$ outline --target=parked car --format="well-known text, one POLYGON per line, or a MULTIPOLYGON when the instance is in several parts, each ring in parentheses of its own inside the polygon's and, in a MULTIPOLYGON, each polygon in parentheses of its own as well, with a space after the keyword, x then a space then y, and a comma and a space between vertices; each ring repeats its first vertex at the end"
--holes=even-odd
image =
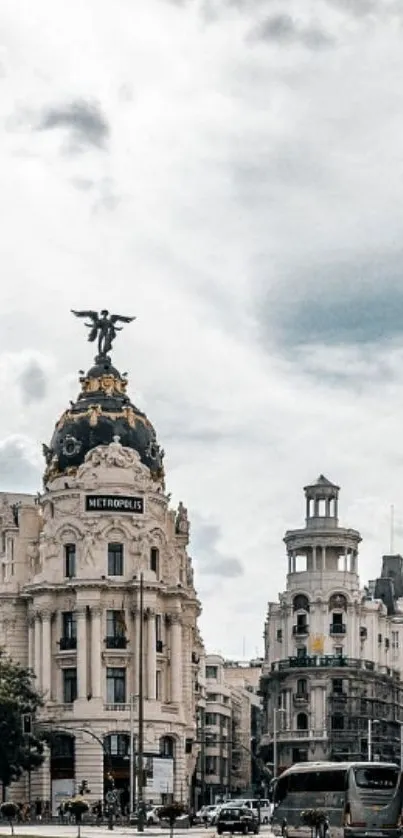
POLYGON ((146 814, 146 824, 149 825, 157 825, 160 823, 159 816, 159 812, 161 808, 162 807, 154 807, 150 809, 149 809, 146 814))
POLYGON ((210 823, 210 819, 209 818, 210 814, 218 808, 214 805, 204 805, 196 814, 196 822, 203 823, 206 825, 210 823))
POLYGON ((229 806, 224 805, 221 809, 217 817, 217 833, 220 835, 225 832, 231 832, 229 833, 239 832, 245 835, 249 833, 258 834, 259 830, 259 823, 254 811, 246 807, 237 807, 233 805, 229 806))

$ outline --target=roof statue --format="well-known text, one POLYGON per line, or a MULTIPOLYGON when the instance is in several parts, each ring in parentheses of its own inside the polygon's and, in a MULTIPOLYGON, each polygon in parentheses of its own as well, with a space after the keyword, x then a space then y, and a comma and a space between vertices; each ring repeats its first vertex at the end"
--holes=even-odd
POLYGON ((79 311, 71 310, 74 315, 81 318, 89 318, 93 322, 84 324, 90 331, 87 341, 94 342, 97 338, 98 342, 98 353, 97 360, 106 359, 118 332, 122 330, 122 327, 117 326, 116 323, 131 323, 136 317, 127 317, 114 314, 110 315, 108 310, 102 310, 99 314, 94 311, 79 311))

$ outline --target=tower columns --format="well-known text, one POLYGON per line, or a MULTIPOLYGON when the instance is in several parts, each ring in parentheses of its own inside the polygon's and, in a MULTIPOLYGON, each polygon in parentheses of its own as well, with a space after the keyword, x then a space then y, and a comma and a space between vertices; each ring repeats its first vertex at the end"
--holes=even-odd
POLYGON ((46 692, 46 698, 49 700, 51 696, 51 662, 52 658, 51 639, 51 612, 46 610, 42 612, 42 689, 45 694, 46 692))
POLYGON ((156 700, 156 634, 155 613, 151 610, 148 615, 147 634, 148 647, 147 651, 147 655, 148 695, 148 699, 154 701, 156 700))
POLYGON ((96 606, 91 609, 91 686, 92 698, 101 698, 101 616, 102 612, 100 606, 96 606))

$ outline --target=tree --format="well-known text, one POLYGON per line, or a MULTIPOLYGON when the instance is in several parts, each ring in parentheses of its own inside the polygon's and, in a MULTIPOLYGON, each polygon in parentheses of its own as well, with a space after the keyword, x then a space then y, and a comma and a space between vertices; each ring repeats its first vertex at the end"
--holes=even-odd
POLYGON ((43 699, 34 687, 33 680, 33 673, 8 657, 4 651, 0 649, 0 779, 3 789, 3 801, 5 800, 7 787, 21 776, 24 771, 30 771, 40 766, 44 760, 43 749, 43 742, 34 735, 32 725, 26 724, 24 730, 24 719, 32 720, 39 708, 43 706, 43 699))

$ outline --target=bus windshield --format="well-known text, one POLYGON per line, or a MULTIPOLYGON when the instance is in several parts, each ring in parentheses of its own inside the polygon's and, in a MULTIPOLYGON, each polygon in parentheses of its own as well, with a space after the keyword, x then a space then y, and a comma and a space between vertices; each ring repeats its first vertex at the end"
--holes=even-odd
POLYGON ((386 789, 395 789, 398 783, 399 773, 397 767, 359 767, 354 770, 355 781, 358 788, 361 789, 386 789))

